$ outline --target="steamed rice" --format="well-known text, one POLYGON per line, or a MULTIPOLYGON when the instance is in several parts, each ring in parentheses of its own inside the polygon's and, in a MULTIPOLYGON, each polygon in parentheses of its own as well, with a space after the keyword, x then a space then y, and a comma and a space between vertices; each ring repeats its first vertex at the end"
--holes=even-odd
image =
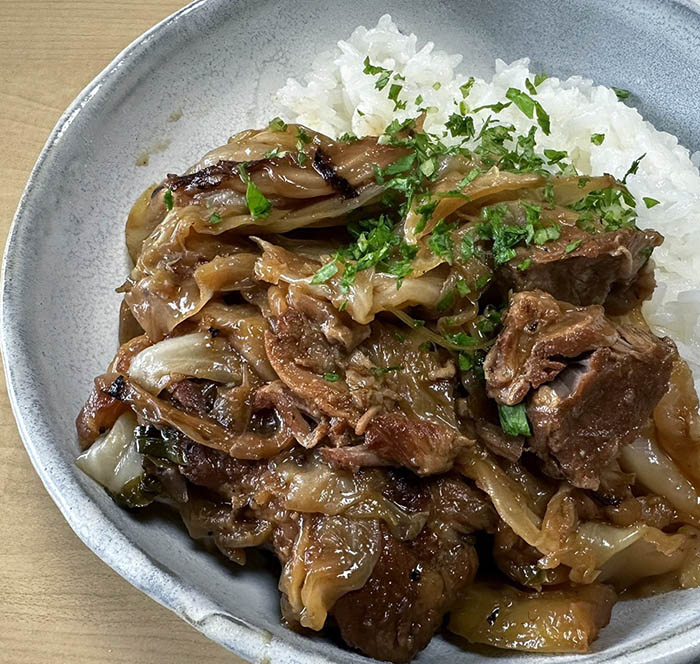
MULTIPOLYGON (((537 98, 551 118, 551 136, 537 132, 537 151, 549 148, 567 151, 574 166, 584 175, 610 173, 621 179, 633 161, 646 152, 636 175, 628 177, 628 187, 637 200, 638 226, 655 229, 665 235, 665 243, 654 252, 658 285, 652 300, 643 307, 648 321, 656 333, 673 337, 682 355, 690 363, 700 389, 700 250, 700 175, 696 159, 669 133, 658 131, 635 110, 619 100, 612 89, 594 84, 591 80, 575 76, 563 81, 552 76, 539 85, 537 98), (591 142, 591 134, 605 133, 605 141, 598 147, 591 142), (647 210, 642 197, 654 198, 661 203, 647 210)), ((463 63, 463 57, 435 50, 431 41, 419 49, 417 36, 401 34, 389 15, 384 15, 373 29, 358 27, 347 41, 340 41, 334 52, 320 55, 303 84, 291 78, 277 94, 281 117, 287 121, 301 123, 335 138, 348 131, 359 136, 380 135, 394 118, 401 120, 421 114, 418 108, 429 108, 424 128, 442 136, 445 122, 464 98, 459 88, 469 80, 469 62, 463 63), (376 78, 363 73, 365 57, 375 64, 405 76, 400 96, 407 108, 395 112, 386 90, 375 89, 376 78)), ((509 86, 524 89, 525 78, 534 79, 527 57, 509 64, 497 59, 492 80, 475 80, 467 101, 471 108, 502 101, 509 86)), ((518 133, 525 134, 534 123, 513 105, 498 114, 500 121, 514 125, 518 133)), ((475 120, 477 131, 490 112, 481 110, 475 120)), ((446 135, 444 143, 459 142, 446 135)))

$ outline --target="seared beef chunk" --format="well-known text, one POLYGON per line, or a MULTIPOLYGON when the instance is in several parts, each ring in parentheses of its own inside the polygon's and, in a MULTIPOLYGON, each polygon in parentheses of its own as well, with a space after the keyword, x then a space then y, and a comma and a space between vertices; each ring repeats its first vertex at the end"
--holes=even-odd
POLYGON ((292 306, 272 321, 272 331, 266 332, 265 341, 268 356, 281 381, 296 399, 310 405, 314 411, 340 422, 359 439, 364 435, 364 441, 357 445, 323 449, 325 458, 337 467, 356 469, 365 466, 401 465, 423 476, 450 470, 457 453, 471 442, 461 434, 457 424, 454 403, 455 367, 439 355, 420 348, 420 342, 414 337, 399 342, 394 327, 376 323, 368 340, 353 334, 339 335, 337 326, 328 326, 326 310, 309 306, 312 298, 295 297, 295 302, 303 311, 292 306))
POLYGON ((531 448, 542 458, 544 471, 557 477, 564 477, 578 487, 598 489, 602 469, 616 458, 621 445, 627 442, 631 433, 646 422, 656 404, 667 388, 676 347, 670 340, 657 338, 646 329, 628 323, 618 324, 606 318, 601 306, 576 307, 556 300, 550 295, 541 291, 514 293, 499 338, 486 357, 484 368, 488 394, 500 403, 512 406, 522 402, 534 390, 528 401, 528 413, 532 426, 531 448))
POLYGON ((576 357, 600 347, 613 345, 619 336, 615 327, 605 316, 602 306, 577 307, 558 301, 549 294, 542 291, 528 291, 513 294, 503 322, 503 330, 485 359, 484 370, 489 396, 504 404, 514 405, 522 401, 530 390, 552 380, 566 367, 567 359, 576 357))
POLYGON ((407 662, 426 646, 441 623, 444 615, 454 602, 463 588, 473 581, 478 563, 477 554, 471 545, 459 540, 449 542, 442 540, 433 532, 426 530, 417 538, 409 542, 399 542, 383 528, 382 537, 382 550, 371 576, 362 588, 345 595, 337 601, 332 612, 340 628, 343 638, 348 644, 377 659, 395 662, 407 662))
POLYGON ((612 314, 624 313, 652 295, 655 283, 650 269, 643 270, 654 248, 663 243, 663 237, 655 231, 630 228, 594 234, 589 234, 573 226, 563 225, 560 238, 540 246, 518 247, 515 258, 498 268, 495 281, 504 293, 509 290, 522 291, 538 289, 551 293, 555 298, 576 305, 604 304, 612 314), (519 267, 528 259, 532 261, 530 267, 524 270, 519 267), (572 251, 571 246, 580 241, 572 251))
POLYGON ((337 344, 330 343, 323 334, 319 326, 315 325, 308 317, 290 306, 286 312, 272 321, 274 331, 265 333, 265 346, 269 360, 282 381, 290 390, 309 404, 330 416, 342 418, 352 422, 357 421, 361 411, 343 381, 332 381, 327 378, 338 376, 343 366, 344 348, 337 344))
POLYGON ((576 487, 598 489, 601 470, 618 455, 621 445, 627 442, 636 429, 646 423, 658 401, 667 390, 673 362, 677 352, 669 338, 661 339, 640 328, 619 325, 618 330, 619 337, 613 346, 599 348, 590 355, 570 364, 552 383, 541 386, 530 399, 527 411, 534 433, 529 442, 538 455, 553 460, 563 475, 576 487))
POLYGON ((444 615, 451 607, 465 587, 473 581, 478 563, 476 552, 466 535, 477 530, 494 531, 498 520, 495 512, 482 493, 455 475, 426 481, 431 494, 431 515, 426 527, 414 540, 401 542, 382 529, 382 550, 373 572, 363 587, 340 598, 332 611, 346 642, 374 658, 396 662, 408 661, 427 645, 435 631, 440 627, 444 615))

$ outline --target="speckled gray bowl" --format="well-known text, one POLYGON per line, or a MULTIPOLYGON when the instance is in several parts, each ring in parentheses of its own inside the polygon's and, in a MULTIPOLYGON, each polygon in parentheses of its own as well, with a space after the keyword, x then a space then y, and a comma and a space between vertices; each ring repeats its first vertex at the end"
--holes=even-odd
MULTIPOLYGON (((125 578, 216 641, 254 662, 290 663, 369 662, 323 637, 307 638, 286 631, 279 623, 276 575, 260 563, 240 570, 197 548, 177 522, 166 515, 135 515, 118 509, 101 490, 73 467, 77 449, 73 421, 94 377, 109 362, 115 348, 119 297, 112 290, 123 278, 127 265, 122 222, 131 202, 147 184, 184 167, 235 130, 255 125, 269 116, 270 96, 287 75, 305 72, 313 55, 346 35, 358 24, 372 24, 388 10, 401 27, 476 61, 475 74, 486 74, 496 57, 510 60, 529 54, 536 69, 563 75, 580 73, 599 82, 634 89, 641 111, 660 128, 676 134, 691 150, 700 147, 700 17, 694 4, 654 0, 580 1, 436 0, 423 3, 309 0, 303 2, 207 0, 193 3, 139 38, 88 86, 59 121, 36 165, 14 221, 5 257, 2 309, 3 353, 12 403, 24 443, 39 475, 75 532, 98 555, 125 578), (147 166, 135 166, 145 153, 152 153, 147 166), (169 121, 180 109, 184 114, 178 122, 169 121)), ((687 662, 700 660, 700 590, 621 604, 591 654, 574 658, 468 653, 437 637, 417 662, 458 661, 597 662, 687 662)))

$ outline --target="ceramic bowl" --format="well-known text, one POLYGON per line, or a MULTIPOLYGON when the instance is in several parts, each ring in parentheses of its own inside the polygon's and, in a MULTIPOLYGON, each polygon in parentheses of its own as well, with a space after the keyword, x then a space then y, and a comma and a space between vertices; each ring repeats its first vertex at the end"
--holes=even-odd
MULTIPOLYGON (((103 370, 116 349, 119 297, 114 291, 126 274, 127 258, 123 240, 124 218, 132 202, 149 183, 160 180, 166 172, 178 172, 235 131, 265 122, 271 114, 271 95, 289 75, 302 75, 315 55, 348 35, 358 24, 373 25, 384 12, 391 13, 401 29, 473 60, 476 75, 488 74, 497 56, 507 61, 530 55, 535 69, 562 76, 577 73, 604 84, 633 89, 640 111, 660 128, 675 134, 692 150, 700 146, 700 16, 694 4, 656 0, 528 0, 430 0, 420 3, 369 0, 284 2, 279 0, 200 0, 178 12, 135 41, 84 90, 59 121, 37 163, 20 204, 8 241, 2 289, 2 342, 10 396, 22 438, 37 472, 79 538, 119 574, 214 640, 253 662, 346 664, 371 661, 322 636, 311 638, 288 632, 279 621, 277 573, 261 561, 241 569, 197 547, 176 519, 161 513, 140 515, 123 511, 73 465, 78 449, 73 422, 95 375, 103 370)), ((620 604, 590 655, 567 657, 467 652, 437 636, 417 662, 481 662, 497 657, 500 662, 611 662, 622 663, 699 661, 700 653, 700 589, 620 604)))

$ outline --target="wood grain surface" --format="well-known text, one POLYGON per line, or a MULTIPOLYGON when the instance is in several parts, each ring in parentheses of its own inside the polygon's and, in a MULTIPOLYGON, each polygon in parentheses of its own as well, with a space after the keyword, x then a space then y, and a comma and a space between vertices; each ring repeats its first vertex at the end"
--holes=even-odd
MULTIPOLYGON (((207 664, 240 664, 244 661, 209 641, 163 607, 143 595, 105 565, 77 539, 45 491, 22 446, 10 408, 3 375, 0 390, 0 637, 0 662, 4 664, 103 663, 176 664, 206 660, 207 664)), ((0 238, 3 248, 10 223, 32 167, 50 131, 68 104, 125 46, 145 30, 185 4, 182 0, 0 0, 0 130, 2 157, 0 161, 0 238)))

